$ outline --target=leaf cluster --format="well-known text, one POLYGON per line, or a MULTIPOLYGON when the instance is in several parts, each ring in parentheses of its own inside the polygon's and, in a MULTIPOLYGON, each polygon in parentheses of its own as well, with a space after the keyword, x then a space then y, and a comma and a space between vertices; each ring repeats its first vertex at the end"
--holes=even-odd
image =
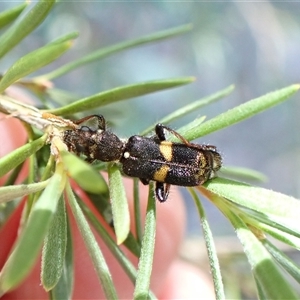
MULTIPOLYGON (((0 295, 17 287, 30 272, 42 248, 42 265, 41 281, 44 288, 53 299, 68 299, 72 297, 74 264, 73 262, 71 236, 66 208, 68 204, 77 223, 107 299, 118 299, 109 268, 97 243, 92 228, 101 237, 135 286, 134 299, 156 298, 149 290, 155 241, 156 219, 156 201, 150 184, 145 226, 141 225, 137 179, 133 179, 133 190, 135 198, 135 232, 130 232, 130 221, 128 205, 119 164, 115 163, 90 165, 65 150, 62 144, 56 144, 59 154, 58 159, 47 151, 47 134, 42 135, 30 124, 25 124, 29 142, 0 159, 0 177, 9 173, 4 186, 0 188, 0 203, 8 206, 26 196, 23 227, 14 247, 0 273, 0 295), (113 218, 115 238, 111 236, 80 195, 74 192, 73 179, 90 197, 97 211, 110 223, 113 218), (29 159, 28 176, 22 184, 14 184, 23 162, 29 159), (118 245, 123 244, 140 260, 137 270, 118 245), (109 181, 104 180, 99 170, 107 172, 109 181)), ((224 299, 225 295, 220 268, 211 230, 198 194, 208 199, 228 218, 235 230, 251 266, 260 299, 295 299, 299 298, 280 270, 285 269, 294 280, 300 281, 299 267, 272 243, 270 236, 299 250, 300 244, 300 228, 298 220, 300 205, 296 199, 273 191, 220 177, 209 181, 202 186, 189 189, 198 211, 205 238, 217 299, 224 299)), ((61 106, 68 99, 52 99, 53 89, 49 81, 70 73, 75 69, 121 51, 159 41, 182 34, 191 29, 190 24, 106 47, 64 65, 46 74, 35 77, 25 78, 58 58, 70 49, 78 33, 74 32, 61 37, 19 58, 3 75, 0 82, 0 100, 11 85, 16 84, 33 93, 39 98, 46 108, 44 112, 62 116, 69 116, 116 102, 194 82, 194 77, 178 78, 140 82, 103 91, 61 106), (49 103, 57 103, 58 108, 51 108, 49 103)), ((248 101, 209 120, 202 116, 177 130, 188 140, 192 140, 240 122, 286 100, 299 90, 299 85, 295 84, 248 101)), ((6 55, 43 22, 55 4, 53 0, 40 1, 24 13, 27 2, 0 14, 0 27, 4 30, 0 38, 0 59, 6 55)), ((166 124, 230 94, 235 87, 229 86, 223 90, 193 102, 164 117, 158 122, 166 124)), ((251 170, 227 166, 223 168, 223 176, 233 174, 238 177, 261 180, 264 176, 251 170)), ((154 124, 141 131, 142 135, 147 134, 154 128, 154 124)))

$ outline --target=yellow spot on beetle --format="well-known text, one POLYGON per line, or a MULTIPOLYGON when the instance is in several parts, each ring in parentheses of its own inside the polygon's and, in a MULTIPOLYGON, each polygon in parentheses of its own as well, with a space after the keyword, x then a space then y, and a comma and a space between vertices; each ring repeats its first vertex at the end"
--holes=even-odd
POLYGON ((160 182, 165 182, 165 179, 169 171, 170 167, 166 165, 164 165, 154 173, 153 180, 160 182))
POLYGON ((173 156, 172 153, 172 142, 166 141, 162 141, 160 144, 159 148, 161 153, 166 161, 171 161, 173 156))

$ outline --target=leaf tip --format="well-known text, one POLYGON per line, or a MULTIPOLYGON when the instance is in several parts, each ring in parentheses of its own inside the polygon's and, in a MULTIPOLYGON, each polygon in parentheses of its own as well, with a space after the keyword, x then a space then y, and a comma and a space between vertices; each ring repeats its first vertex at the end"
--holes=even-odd
POLYGON ((126 239, 126 237, 117 237, 117 240, 116 241, 118 246, 120 246, 126 239))

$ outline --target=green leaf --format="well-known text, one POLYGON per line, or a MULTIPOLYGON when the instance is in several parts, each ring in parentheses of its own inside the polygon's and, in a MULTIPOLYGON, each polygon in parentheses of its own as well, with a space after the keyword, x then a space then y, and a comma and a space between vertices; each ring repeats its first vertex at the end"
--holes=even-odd
POLYGON ((300 86, 299 84, 295 84, 284 88, 267 94, 258 98, 249 101, 233 108, 203 123, 199 128, 195 128, 195 130, 188 132, 185 136, 186 139, 191 140, 198 138, 216 131, 227 127, 251 117, 261 112, 286 100, 287 99, 299 90, 300 86))
POLYGON ((48 180, 40 182, 31 184, 26 184, 9 186, 1 187, 0 190, 0 203, 11 201, 19 197, 22 197, 26 195, 40 191, 46 187, 49 182, 49 180, 48 180))
POLYGON ((260 282, 257 277, 254 276, 255 284, 256 282, 257 291, 258 299, 261 300, 268 300, 265 296, 263 289, 260 283, 260 282))
POLYGON ((66 115, 84 111, 96 108, 107 104, 111 104, 118 101, 140 96, 166 89, 171 88, 190 83, 194 81, 194 77, 186 77, 182 78, 163 80, 151 81, 134 84, 115 88, 111 90, 105 91, 74 102, 68 105, 55 109, 48 110, 47 112, 57 115, 66 115))
POLYGON ((276 247, 269 241, 265 238, 262 242, 263 244, 270 253, 275 259, 299 284, 300 282, 300 270, 299 266, 296 265, 294 261, 292 261, 289 257, 276 247))
POLYGON ((45 79, 50 80, 56 78, 65 74, 81 66, 95 61, 118 52, 134 47, 141 45, 158 41, 178 35, 186 32, 192 29, 192 25, 186 25, 178 27, 172 29, 163 31, 146 36, 136 39, 127 41, 98 50, 78 59, 71 62, 47 74, 40 76, 41 79, 45 79))
MULTIPOLYGON (((111 208, 111 205, 109 197, 109 192, 108 183, 106 183, 107 185, 105 193, 97 194, 90 193, 88 192, 86 193, 91 202, 95 208, 101 215, 105 220, 107 224, 111 224, 113 219, 111 208)), ((98 174, 102 175, 101 173, 98 174)))
POLYGON ((8 154, 0 159, 0 177, 2 176, 17 166, 21 163, 27 158, 31 155, 38 151, 45 143, 47 136, 45 135, 38 139, 24 145, 8 154))
POLYGON ((127 237, 130 231, 130 219, 128 203, 124 186, 121 173, 119 169, 116 165, 110 165, 108 170, 109 180, 109 185, 110 195, 112 206, 112 211, 115 231, 117 240, 117 244, 122 244, 127 237))
POLYGON ((262 173, 255 170, 254 170, 247 168, 232 166, 224 166, 226 167, 222 167, 222 168, 220 171, 221 174, 227 176, 238 178, 238 179, 247 181, 249 180, 261 182, 265 182, 267 181, 267 177, 262 173))
MULTIPOLYGON (((87 206, 83 201, 79 201, 79 204, 82 209, 87 217, 89 221, 100 236, 116 259, 120 264, 125 272, 133 283, 135 283, 136 277, 136 269, 128 258, 128 256, 123 253, 121 249, 112 238, 110 234, 108 233, 107 228, 104 227, 99 220, 95 215, 87 206)), ((125 243, 129 240, 129 238, 127 238, 124 244, 136 257, 140 253, 140 249, 133 237, 130 241, 130 245, 125 243)), ((149 293, 149 299, 157 299, 150 290, 149 293)), ((129 237, 133 235, 130 234, 129 237)))
POLYGON ((106 188, 106 183, 103 178, 98 172, 94 170, 90 164, 88 164, 81 159, 71 153, 65 151, 61 151, 61 157, 63 162, 68 171, 69 176, 75 180, 83 189, 89 192, 96 194, 105 193, 107 189, 106 188))
POLYGON ((249 212, 240 212, 240 216, 246 224, 248 224, 255 228, 259 228, 263 232, 267 233, 276 239, 299 250, 300 250, 300 238, 296 236, 286 232, 284 232, 289 230, 282 231, 285 230, 281 228, 279 229, 275 227, 279 227, 278 225, 271 222, 267 222, 271 224, 270 225, 262 222, 248 213, 249 212))
POLYGON ((23 19, 16 23, 3 34, 0 38, 0 58, 2 57, 14 47, 29 34, 45 19, 55 2, 55 0, 40 0, 25 16, 23 19))
POLYGON ((153 183, 150 183, 149 190, 147 210, 145 222, 145 228, 142 243, 141 253, 139 261, 136 281, 134 293, 134 299, 148 299, 150 282, 151 275, 153 262, 154 248, 155 244, 156 226, 156 200, 153 191, 153 183))
MULTIPOLYGON (((96 209, 104 219, 107 224, 111 225, 113 224, 112 207, 109 197, 109 190, 107 186, 107 189, 108 195, 104 194, 100 194, 96 195, 91 193, 87 193, 87 195, 91 201, 91 202, 96 209)), ((126 239, 123 243, 124 246, 129 250, 137 257, 139 256, 140 250, 140 246, 131 232, 130 231, 126 239)), ((86 214, 88 214, 88 210, 80 201, 79 204, 86 214)))
MULTIPOLYGON (((132 282, 133 283, 135 282, 136 276, 136 270, 134 266, 121 249, 116 243, 115 241, 108 232, 107 228, 103 225, 95 215, 88 207, 84 202, 85 201, 79 201, 79 204, 87 218, 101 238, 105 243, 111 252, 120 264, 132 282)), ((138 247, 135 244, 134 247, 138 247)), ((135 251, 139 253, 139 250, 135 251)))
POLYGON ((24 165, 24 161, 23 163, 21 163, 11 171, 7 179, 3 185, 3 186, 7 186, 14 185, 24 165))
POLYGON ((231 201, 260 214, 260 221, 271 223, 273 222, 281 225, 283 231, 285 227, 288 232, 294 232, 298 237, 300 234, 300 226, 299 222, 300 208, 300 201, 294 198, 280 193, 258 187, 250 186, 239 182, 221 178, 216 178, 203 185, 209 190, 218 195, 230 200, 231 201))
POLYGON ((56 59, 60 56, 67 50, 71 47, 72 43, 70 40, 62 42, 54 42, 47 45, 31 52, 17 60, 7 71, 2 78, 0 82, 0 92, 2 92, 13 83, 31 73, 50 63, 56 59))
POLYGON ((72 299, 73 288, 74 282, 74 265, 73 256, 72 239, 70 225, 68 221, 67 224, 67 239, 65 259, 63 268, 61 276, 59 280, 55 286, 50 292, 50 299, 72 299))
POLYGON ((48 291, 54 288, 62 275, 62 271, 64 266, 65 260, 66 249, 67 241, 67 233, 66 214, 65 203, 63 197, 61 197, 58 203, 57 209, 52 220, 47 234, 44 243, 42 255, 41 281, 45 290, 48 291))
POLYGON ((200 219, 202 227, 204 239, 206 244, 207 251, 209 260, 210 268, 213 280, 216 298, 217 299, 225 299, 224 287, 223 285, 221 272, 213 237, 207 218, 203 207, 199 198, 195 192, 193 188, 188 188, 188 189, 192 196, 196 205, 200 219))
MULTIPOLYGON (((184 137, 190 132, 194 130, 198 130, 196 129, 202 126, 201 125, 204 121, 207 118, 204 116, 197 118, 191 122, 183 126, 177 130, 178 133, 184 137)), ((183 142, 180 140, 176 137, 177 136, 171 135, 169 140, 171 141, 178 142, 183 142)))
POLYGON ((0 274, 0 295, 1 295, 18 286, 26 277, 34 266, 34 264, 38 257, 44 238, 46 235, 51 221, 54 215, 58 201, 62 193, 65 182, 66 176, 58 172, 56 172, 49 181, 49 184, 33 207, 31 213, 25 226, 14 246, 14 249, 7 260, 0 274))
POLYGON ((24 2, 24 3, 2 12, 1 14, 0 12, 0 29, 4 27, 8 24, 14 21, 22 12, 28 5, 29 4, 28 2, 24 2))
POLYGON ((141 181, 137 178, 134 178, 133 181, 133 189, 134 205, 134 209, 135 231, 136 239, 139 245, 141 244, 143 232, 142 225, 141 216, 141 212, 139 190, 139 181, 141 181))
POLYGON ((105 260, 97 242, 86 219, 85 218, 83 213, 79 206, 73 193, 69 184, 67 187, 67 193, 70 206, 85 244, 91 257, 92 261, 98 277, 101 283, 104 292, 107 299, 118 299, 115 288, 113 284, 112 278, 105 260))
POLYGON ((220 91, 209 96, 203 98, 197 101, 195 101, 179 109, 164 117, 144 130, 140 135, 145 135, 152 131, 156 124, 158 123, 167 124, 174 120, 175 120, 187 114, 216 101, 221 99, 229 94, 234 90, 234 86, 232 85, 220 91))
POLYGON ((45 46, 46 47, 48 46, 61 44, 65 42, 72 41, 78 37, 79 36, 79 32, 75 31, 76 32, 71 32, 60 37, 52 41, 45 46))
POLYGON ((213 201, 227 217, 230 221, 235 229, 236 233, 242 244, 246 255, 251 266, 255 277, 263 291, 263 293, 266 297, 266 299, 300 299, 294 292, 291 286, 286 281, 273 261, 271 255, 267 251, 262 244, 239 217, 231 211, 228 208, 222 199, 217 196, 213 196, 213 201))

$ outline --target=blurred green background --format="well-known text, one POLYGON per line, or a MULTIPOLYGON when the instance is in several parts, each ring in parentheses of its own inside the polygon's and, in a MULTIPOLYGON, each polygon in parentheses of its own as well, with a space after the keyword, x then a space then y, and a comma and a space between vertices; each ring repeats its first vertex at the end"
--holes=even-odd
MULTIPOLYGON (((116 2, 64 1, 58 3, 50 15, 40 27, 28 37, 12 52, 14 56, 8 55, 0 64, 0 69, 2 73, 19 57, 70 31, 79 31, 80 35, 73 48, 55 63, 57 66, 63 64, 97 49, 130 39, 189 23, 193 24, 194 28, 191 32, 175 38, 125 51, 76 70, 54 81, 57 88, 68 90, 79 98, 122 85, 151 80, 187 76, 196 76, 196 82, 190 85, 134 99, 124 103, 118 103, 96 112, 105 115, 114 131, 123 137, 128 137, 139 132, 165 115, 182 106, 235 83, 236 89, 230 96, 200 111, 197 111, 169 125, 175 129, 201 115, 205 115, 210 118, 230 108, 271 91, 299 82, 300 74, 300 4, 295 2, 232 2, 222 1, 218 2, 120 1, 116 2)), ((201 139, 199 142, 216 145, 220 150, 224 158, 224 164, 251 168, 264 173, 270 179, 262 186, 300 198, 299 170, 300 166, 299 150, 300 146, 299 127, 299 93, 290 100, 281 105, 241 123, 201 139)), ((229 225, 211 205, 207 205, 214 233, 222 235, 232 232, 229 225)), ((199 233, 199 221, 192 200, 187 196, 187 206, 190 212, 188 223, 189 234, 199 233)), ((1 11, 17 4, 0 1, 1 11)), ((53 69, 53 64, 43 69, 43 74, 53 69)), ((172 190, 167 204, 172 205, 172 190)))

